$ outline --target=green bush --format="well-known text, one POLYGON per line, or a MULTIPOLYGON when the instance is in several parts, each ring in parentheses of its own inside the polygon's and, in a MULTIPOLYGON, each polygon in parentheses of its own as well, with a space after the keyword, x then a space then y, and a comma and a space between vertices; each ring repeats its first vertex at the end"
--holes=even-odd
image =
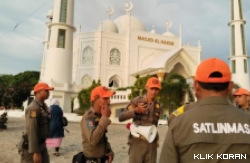
MULTIPOLYGON (((97 84, 95 80, 93 80, 92 83, 93 84, 89 87, 85 89, 83 89, 79 92, 77 97, 75 98, 78 98, 80 107, 79 109, 80 110, 76 112, 79 114, 84 114, 85 111, 89 109, 90 109, 91 105, 91 100, 90 98, 92 90, 96 87, 101 85, 101 81, 99 80, 98 79, 97 84)), ((73 109, 73 104, 72 107, 73 109)))

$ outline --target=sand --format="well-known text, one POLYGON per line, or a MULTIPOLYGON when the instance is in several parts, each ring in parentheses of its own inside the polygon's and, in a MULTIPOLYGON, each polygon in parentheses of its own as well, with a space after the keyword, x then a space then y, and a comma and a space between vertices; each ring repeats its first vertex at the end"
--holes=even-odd
MULTIPOLYGON (((18 155, 16 145, 20 139, 23 131, 25 131, 25 120, 20 118, 9 118, 7 126, 7 130, 0 130, 0 163, 20 163, 20 155, 18 155)), ((65 138, 63 139, 60 151, 61 155, 58 157, 53 155, 54 149, 50 148, 48 149, 50 157, 51 163, 71 163, 73 156, 82 150, 81 141, 81 131, 79 123, 71 122, 66 128, 71 132, 69 133, 65 132, 65 138)), ((128 154, 127 156, 128 150, 127 139, 129 132, 125 125, 117 125, 113 124, 108 127, 108 131, 109 131, 107 135, 110 143, 111 143, 112 148, 115 153, 115 157, 112 163, 128 163, 128 154)), ((159 157, 161 147, 167 132, 167 125, 159 125, 158 130, 160 137, 160 146, 158 149, 158 155, 159 157)))

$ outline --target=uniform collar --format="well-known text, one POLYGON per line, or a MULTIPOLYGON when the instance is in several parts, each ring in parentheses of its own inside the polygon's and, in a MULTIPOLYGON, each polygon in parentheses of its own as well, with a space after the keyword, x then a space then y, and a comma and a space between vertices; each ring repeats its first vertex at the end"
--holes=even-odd
POLYGON ((42 103, 36 99, 33 100, 41 107, 45 106, 44 105, 44 103, 42 103))
POLYGON ((92 106, 90 110, 90 111, 97 116, 101 117, 101 114, 96 111, 92 106))
MULTIPOLYGON (((142 97, 147 99, 147 97, 148 96, 144 95, 142 97)), ((152 104, 156 101, 156 97, 152 102, 152 104)))
POLYGON ((249 112, 250 110, 249 108, 239 108, 242 110, 246 112, 249 112))
POLYGON ((215 104, 223 105, 227 105, 229 104, 228 100, 224 97, 218 96, 210 96, 212 97, 207 97, 203 99, 199 100, 198 105, 217 105, 215 104))

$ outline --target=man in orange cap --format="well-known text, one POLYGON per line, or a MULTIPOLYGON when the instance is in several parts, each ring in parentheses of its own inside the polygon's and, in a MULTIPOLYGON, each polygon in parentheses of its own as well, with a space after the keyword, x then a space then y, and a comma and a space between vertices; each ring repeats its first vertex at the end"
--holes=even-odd
POLYGON ((226 96, 232 91, 233 83, 231 80, 231 74, 228 65, 222 60, 215 58, 209 58, 201 63, 198 67, 195 76, 194 87, 195 91, 199 97, 199 101, 196 106, 184 114, 176 117, 169 127, 167 135, 162 148, 160 159, 159 163, 177 163, 204 162, 215 163, 219 162, 223 163, 230 162, 237 162, 245 163, 250 162, 250 117, 229 103, 226 96))
POLYGON ((243 88, 238 88, 233 94, 233 95, 235 98, 236 105, 243 111, 249 114, 250 114, 249 103, 249 101, 250 99, 248 90, 247 90, 243 88))
POLYGON ((115 94, 115 92, 108 90, 106 87, 102 86, 98 86, 93 89, 91 93, 91 100, 93 104, 91 108, 84 114, 81 121, 82 137, 82 141, 83 153, 85 158, 85 162, 83 163, 107 163, 105 162, 111 163, 113 159, 114 155, 109 142, 106 136, 108 124, 109 126, 111 122, 109 118, 111 114, 110 105, 110 97, 115 94))
MULTIPOLYGON (((126 108, 124 112, 119 116, 119 120, 120 122, 133 118, 133 124, 137 125, 138 126, 152 126, 152 125, 156 126, 158 125, 158 121, 160 116, 161 108, 160 102, 156 100, 156 98, 161 88, 161 84, 158 78, 154 77, 150 77, 147 82, 146 87, 147 92, 145 96, 139 96, 132 99, 130 103, 126 108)), ((157 133, 157 135, 155 139, 154 139, 152 143, 149 143, 147 139, 142 135, 140 135, 140 137, 133 136, 132 131, 129 136, 129 143, 130 147, 129 152, 130 157, 129 160, 130 163, 154 163, 156 162, 157 152, 157 143, 159 138, 157 133)))
POLYGON ((29 141, 27 142, 26 140, 22 141, 21 145, 23 149, 23 152, 21 156, 21 163, 49 163, 49 157, 46 146, 45 141, 47 137, 49 132, 48 119, 48 115, 49 115, 47 106, 44 102, 49 96, 49 91, 54 89, 53 87, 49 87, 46 83, 39 83, 35 85, 34 89, 35 99, 30 103, 25 112, 26 126, 26 133, 23 137, 29 141))

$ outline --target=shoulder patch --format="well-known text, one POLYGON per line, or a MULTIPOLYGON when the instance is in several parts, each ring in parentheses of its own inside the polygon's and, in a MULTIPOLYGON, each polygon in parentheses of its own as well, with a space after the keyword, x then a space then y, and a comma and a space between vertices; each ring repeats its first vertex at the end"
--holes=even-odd
POLYGON ((129 104, 127 108, 129 109, 127 110, 131 110, 135 107, 134 106, 133 104, 129 104))
POLYGON ((86 122, 87 127, 91 129, 95 128, 94 122, 95 123, 93 119, 87 119, 86 122))
POLYGON ((36 109, 32 109, 30 112, 30 117, 32 118, 36 118, 37 116, 37 110, 36 109))
POLYGON ((154 106, 158 109, 160 108, 160 105, 158 103, 154 106))

